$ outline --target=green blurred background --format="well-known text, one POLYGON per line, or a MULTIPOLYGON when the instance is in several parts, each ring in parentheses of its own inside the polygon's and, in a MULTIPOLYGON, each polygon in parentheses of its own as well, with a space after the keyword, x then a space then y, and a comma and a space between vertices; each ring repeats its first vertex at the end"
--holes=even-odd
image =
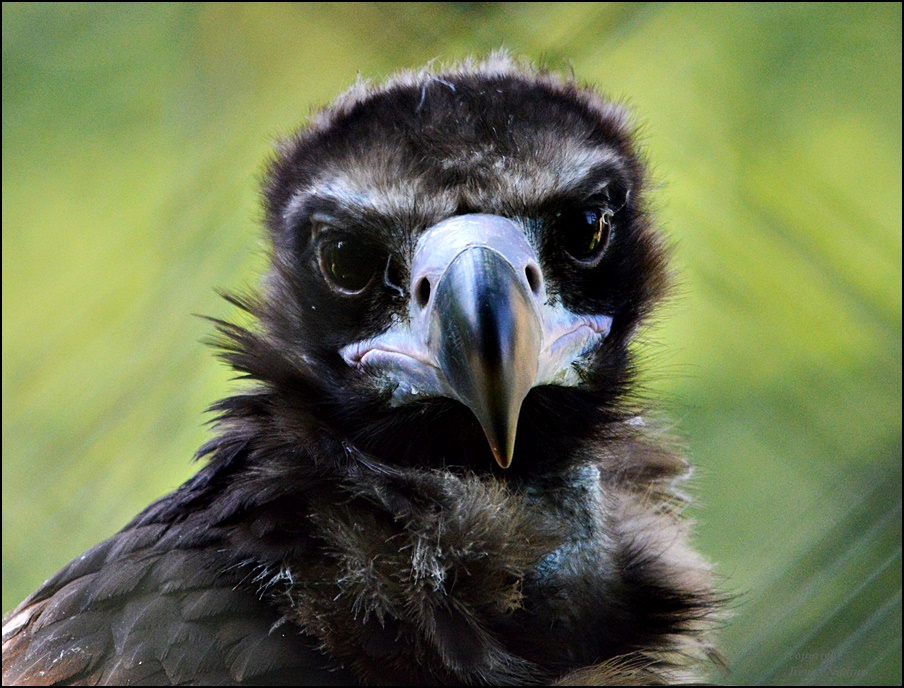
POLYGON ((3 302, 3 610, 8 610, 65 562, 118 529, 148 502, 174 488, 195 470, 189 458, 206 436, 204 408, 234 387, 227 372, 200 342, 212 328, 193 314, 231 315, 212 289, 253 287, 263 268, 257 185, 273 137, 289 132, 358 77, 381 78, 397 69, 487 52, 499 46, 590 81, 637 110, 656 173, 660 223, 674 241, 682 289, 653 334, 650 381, 694 462, 698 546, 717 563, 725 588, 737 595, 734 618, 721 637, 733 673, 713 678, 736 684, 892 684, 901 682, 901 4, 362 3, 348 4, 3 4, 3 302))

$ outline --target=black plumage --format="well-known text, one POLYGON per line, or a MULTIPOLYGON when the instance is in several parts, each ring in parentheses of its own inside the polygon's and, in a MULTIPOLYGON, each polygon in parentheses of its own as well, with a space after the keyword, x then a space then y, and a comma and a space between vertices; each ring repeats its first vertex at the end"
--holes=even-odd
POLYGON ((710 649, 708 635, 719 607, 709 565, 691 549, 676 487, 690 467, 643 418, 630 342, 667 290, 666 249, 647 212, 647 174, 626 113, 588 88, 497 54, 484 61, 399 75, 380 87, 358 84, 279 147, 263 188, 272 262, 259 296, 227 297, 256 320, 253 328, 217 321, 222 357, 252 383, 216 405, 216 436, 198 452, 206 463, 190 481, 150 506, 117 534, 68 564, 3 620, 3 683, 386 684, 656 683, 695 679, 710 649))

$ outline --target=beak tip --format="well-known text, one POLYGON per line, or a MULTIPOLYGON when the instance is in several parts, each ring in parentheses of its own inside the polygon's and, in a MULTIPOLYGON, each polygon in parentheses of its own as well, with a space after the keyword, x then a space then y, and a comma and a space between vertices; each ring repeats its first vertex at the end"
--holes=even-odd
POLYGON ((513 447, 506 451, 502 451, 496 446, 491 446, 492 452, 497 463, 502 469, 506 469, 510 467, 512 459, 513 447))

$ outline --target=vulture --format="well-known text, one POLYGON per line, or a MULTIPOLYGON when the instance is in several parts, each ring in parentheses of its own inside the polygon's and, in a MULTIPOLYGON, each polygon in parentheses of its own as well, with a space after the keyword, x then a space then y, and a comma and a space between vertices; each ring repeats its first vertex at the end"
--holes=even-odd
POLYGON ((722 605, 711 564, 691 547, 684 488, 691 466, 651 417, 655 409, 637 381, 636 337, 669 290, 668 244, 650 217, 649 174, 629 113, 588 86, 498 51, 485 58, 400 73, 379 86, 361 81, 277 145, 262 187, 270 265, 256 293, 226 294, 244 324, 216 319, 218 353, 247 383, 214 405, 213 438, 197 450, 202 468, 178 489, 148 506, 119 532, 71 561, 4 618, 3 684, 435 685, 664 684, 706 680, 722 605))

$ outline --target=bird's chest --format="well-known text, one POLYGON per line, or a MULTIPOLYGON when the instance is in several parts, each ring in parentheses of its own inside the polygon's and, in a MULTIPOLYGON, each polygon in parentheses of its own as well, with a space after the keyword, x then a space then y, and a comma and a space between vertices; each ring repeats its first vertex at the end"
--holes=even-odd
POLYGON ((528 492, 529 503, 559 527, 562 538, 557 547, 542 557, 536 567, 526 573, 524 580, 524 607, 513 616, 524 627, 524 633, 520 637, 520 650, 553 663, 589 662, 597 659, 602 651, 599 646, 599 627, 609 625, 613 607, 618 605, 619 578, 612 555, 618 545, 609 527, 612 506, 600 483, 598 469, 589 466, 559 483, 528 492))
POLYGON ((317 637, 334 655, 349 658, 367 675, 377 676, 403 656, 417 656, 427 669, 419 678, 452 677, 506 682, 538 672, 538 666, 567 666, 594 660, 599 655, 591 628, 597 623, 608 570, 604 497, 599 490, 597 469, 584 469, 575 475, 514 493, 501 484, 475 479, 425 474, 403 485, 362 487, 359 499, 325 505, 314 521, 326 556, 292 565, 291 618, 317 637))
POLYGON ((561 537, 559 546, 542 558, 534 571, 529 576, 532 585, 540 589, 572 586, 576 581, 574 577, 605 566, 606 552, 612 547, 606 527, 608 506, 600 486, 598 469, 594 467, 584 467, 569 476, 528 488, 526 492, 526 498, 531 509, 541 514, 560 531, 561 537))

